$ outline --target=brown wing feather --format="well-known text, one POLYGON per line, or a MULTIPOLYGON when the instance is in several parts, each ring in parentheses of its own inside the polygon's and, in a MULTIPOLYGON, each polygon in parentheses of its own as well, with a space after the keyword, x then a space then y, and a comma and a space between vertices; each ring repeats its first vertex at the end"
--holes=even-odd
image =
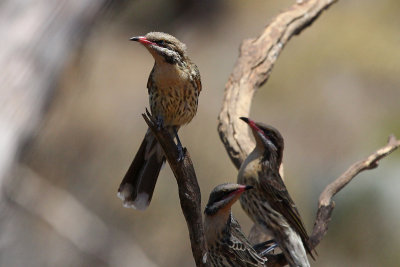
POLYGON ((299 213, 294 202, 290 196, 279 173, 271 171, 267 166, 260 175, 259 181, 264 193, 266 198, 273 209, 282 214, 289 224, 300 236, 307 251, 313 259, 315 259, 311 251, 309 244, 309 237, 302 221, 299 213))
POLYGON ((264 266, 267 260, 259 256, 242 232, 239 223, 231 215, 231 228, 232 234, 228 243, 229 248, 230 247, 229 251, 231 252, 233 257, 237 259, 237 263, 244 266, 249 267, 253 267, 264 266))

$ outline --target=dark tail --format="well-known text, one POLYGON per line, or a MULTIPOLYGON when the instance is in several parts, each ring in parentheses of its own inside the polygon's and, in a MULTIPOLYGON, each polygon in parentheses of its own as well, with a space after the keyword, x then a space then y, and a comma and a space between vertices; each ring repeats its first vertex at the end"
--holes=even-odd
POLYGON ((316 260, 316 256, 318 256, 318 254, 315 248, 313 249, 311 249, 311 246, 310 239, 306 239, 308 240, 303 240, 303 243, 307 252, 315 262, 316 260))
POLYGON ((143 210, 147 208, 150 203, 160 170, 165 160, 165 158, 161 147, 153 135, 150 130, 148 130, 142 143, 134 159, 120 185, 118 192, 118 197, 122 199, 124 207, 130 207, 136 209, 143 210))

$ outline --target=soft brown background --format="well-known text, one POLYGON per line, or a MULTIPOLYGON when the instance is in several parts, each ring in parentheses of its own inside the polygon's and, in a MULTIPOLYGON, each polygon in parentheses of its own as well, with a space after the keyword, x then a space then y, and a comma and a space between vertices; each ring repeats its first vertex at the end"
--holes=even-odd
MULTIPOLYGON (((145 133, 145 123, 140 115, 148 105, 146 82, 154 61, 142 46, 128 41, 129 37, 153 30, 169 32, 187 44, 189 55, 200 69, 203 86, 197 115, 190 125, 181 129, 181 140, 190 151, 201 187, 203 207, 212 188, 217 184, 236 180, 236 171, 226 154, 216 130, 224 86, 236 60, 240 40, 256 36, 273 16, 290 5, 294 1, 205 1, 189 4, 184 1, 141 0, 107 12, 80 50, 73 54, 60 80, 57 92, 41 128, 25 149, 21 161, 25 169, 16 175, 9 199, 14 209, 15 222, 0 231, 10 231, 9 241, 1 244, 0 266, 151 266, 150 261, 156 266, 193 266, 186 224, 180 210, 176 182, 167 164, 162 170, 151 205, 145 212, 123 208, 115 192, 145 133)), ((293 38, 280 56, 270 79, 255 96, 251 117, 278 127, 285 138, 286 146, 284 157, 286 184, 298 206, 308 230, 312 227, 318 197, 324 186, 338 176, 349 166, 384 144, 388 135, 393 133, 400 137, 400 16, 400 6, 398 0, 374 1, 339 1, 299 36, 293 38)), ((335 198, 337 206, 327 235, 317 250, 319 256, 313 266, 396 266, 400 259, 400 211, 398 207, 400 184, 400 153, 396 152, 381 162, 379 169, 362 173, 335 198)), ((252 224, 237 204, 233 211, 247 233, 252 224)))

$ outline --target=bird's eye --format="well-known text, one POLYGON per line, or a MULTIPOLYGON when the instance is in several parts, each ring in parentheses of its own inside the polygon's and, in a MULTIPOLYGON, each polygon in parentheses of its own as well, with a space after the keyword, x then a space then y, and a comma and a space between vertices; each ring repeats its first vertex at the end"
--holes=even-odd
POLYGON ((161 41, 157 41, 156 44, 162 47, 165 47, 165 41, 163 40, 159 40, 161 41))
POLYGON ((223 192, 221 193, 215 197, 215 198, 214 202, 218 202, 224 199, 225 197, 226 199, 227 193, 225 192, 223 192))

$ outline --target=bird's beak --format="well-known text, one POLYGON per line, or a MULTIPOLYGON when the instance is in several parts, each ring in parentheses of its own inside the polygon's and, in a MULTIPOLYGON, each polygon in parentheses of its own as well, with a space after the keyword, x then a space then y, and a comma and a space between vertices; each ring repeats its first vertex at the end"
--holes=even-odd
POLYGON ((240 194, 244 192, 245 191, 249 190, 253 188, 253 186, 249 185, 242 185, 236 190, 236 194, 240 194))
POLYGON ((149 45, 154 44, 153 42, 149 41, 146 37, 142 36, 138 36, 130 38, 131 41, 135 41, 139 42, 144 45, 149 45))
POLYGON ((138 41, 141 39, 139 38, 143 38, 145 37, 133 37, 129 39, 132 41, 138 41))
POLYGON ((254 188, 254 186, 248 185, 246 185, 245 190, 246 191, 254 188))
POLYGON ((249 119, 245 117, 240 117, 241 121, 242 120, 248 124, 249 123, 249 119))
POLYGON ((266 137, 263 131, 261 130, 260 129, 255 122, 248 118, 244 117, 240 117, 240 119, 247 123, 254 131, 253 132, 254 136, 256 133, 261 139, 264 143, 264 144, 268 146, 274 150, 277 151, 277 149, 275 145, 267 138, 266 137))
POLYGON ((248 118, 244 117, 240 117, 240 119, 247 123, 251 128, 257 132, 260 132, 261 131, 254 121, 248 118))

